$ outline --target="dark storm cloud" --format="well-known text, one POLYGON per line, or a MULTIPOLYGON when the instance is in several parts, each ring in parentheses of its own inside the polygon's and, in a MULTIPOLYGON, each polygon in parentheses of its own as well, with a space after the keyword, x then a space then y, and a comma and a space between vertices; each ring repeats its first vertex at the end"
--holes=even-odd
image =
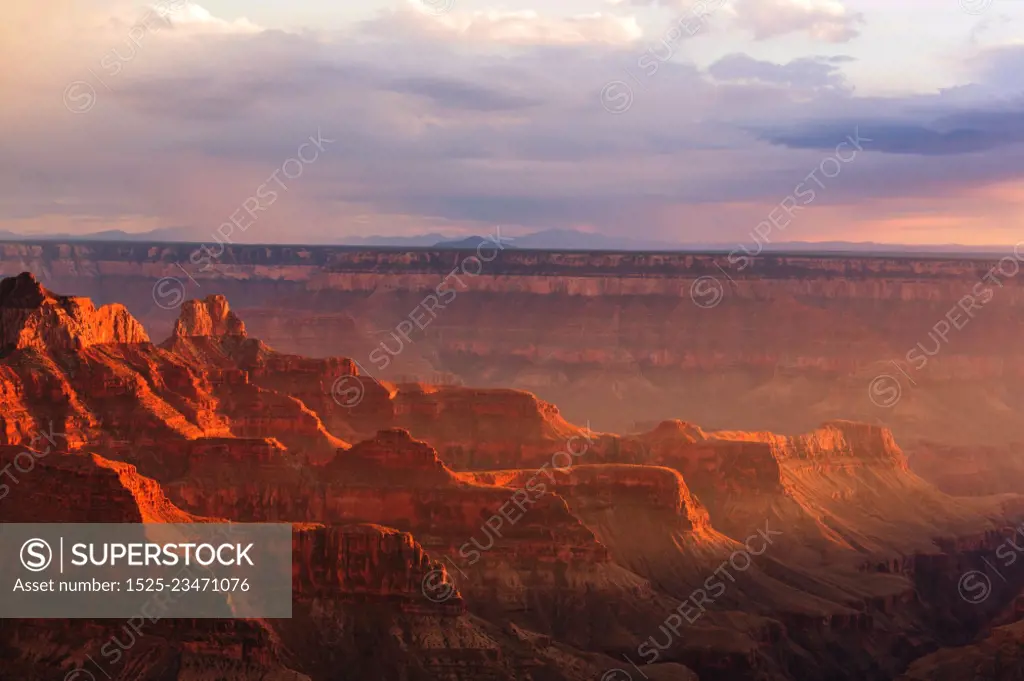
POLYGON ((974 110, 946 115, 926 124, 909 122, 869 120, 815 123, 785 131, 763 133, 761 137, 774 144, 796 149, 829 149, 849 130, 858 126, 863 135, 872 140, 871 148, 879 153, 925 156, 954 156, 998 150, 1024 142, 1024 108, 1017 110, 974 110))
POLYGON ((985 168, 985 177, 991 181, 996 159, 1003 158, 1003 180, 1017 177, 1024 173, 1016 147, 1024 140, 1024 97, 1020 90, 1020 73, 1024 71, 1024 46, 1010 46, 983 52, 970 61, 977 77, 974 83, 942 91, 935 95, 900 98, 850 99, 849 106, 856 107, 855 115, 844 115, 837 111, 817 113, 816 117, 801 124, 751 126, 758 138, 786 148, 824 150, 830 149, 849 130, 858 125, 864 135, 873 139, 872 149, 885 154, 928 157, 973 155, 972 164, 959 166, 958 171, 968 178, 974 168, 985 168))

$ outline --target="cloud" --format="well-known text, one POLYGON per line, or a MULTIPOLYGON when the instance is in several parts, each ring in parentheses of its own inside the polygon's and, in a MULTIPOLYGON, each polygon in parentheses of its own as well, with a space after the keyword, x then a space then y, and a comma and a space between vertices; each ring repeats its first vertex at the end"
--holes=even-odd
POLYGON ((538 99, 521 95, 507 94, 500 91, 477 85, 452 79, 426 76, 396 78, 384 86, 393 91, 425 97, 438 105, 448 108, 481 111, 503 111, 523 109, 538 104, 538 99))
POLYGON ((946 114, 926 123, 882 119, 876 118, 842 122, 812 123, 782 132, 766 133, 762 136, 773 143, 796 149, 827 149, 847 130, 856 125, 864 135, 872 139, 872 149, 882 153, 924 156, 956 156, 997 150, 1024 143, 1024 101, 1013 107, 1000 106, 988 109, 975 109, 946 114))
MULTIPOLYGON (((0 91, 10 105, 0 108, 0 229, 29 228, 68 232, 186 225, 204 239, 319 129, 333 141, 245 234, 235 233, 240 242, 329 241, 345 234, 459 230, 480 232, 496 222, 511 230, 585 225, 603 232, 708 242, 747 238, 749 231, 856 128, 872 141, 786 233, 792 239, 836 238, 854 227, 872 233, 874 221, 909 230, 939 197, 957 204, 966 224, 996 215, 1012 192, 984 197, 978 188, 994 183, 1017 188, 1024 179, 1019 83, 1011 77, 1024 67, 1024 47, 985 52, 970 63, 974 83, 939 93, 885 98, 856 96, 841 74, 848 57, 805 56, 774 62, 740 53, 728 54, 704 70, 676 55, 649 75, 635 67, 638 51, 599 41, 526 43, 470 39, 406 8, 340 32, 290 33, 279 30, 198 32, 181 41, 178 27, 148 36, 114 76, 98 65, 103 56, 124 43, 128 24, 95 18, 107 31, 76 37, 48 25, 39 44, 67 46, 65 52, 0 91), (69 81, 89 78, 99 72, 94 110, 74 115, 60 98, 69 81), (620 79, 632 85, 636 100, 625 115, 610 116, 598 98, 606 82, 620 79), (935 156, 956 156, 956 163, 935 163, 935 156)), ((557 24, 561 18, 538 16, 539 24, 557 24)))
MULTIPOLYGON (((643 36, 635 17, 614 15, 601 12, 571 16, 550 16, 531 10, 512 11, 494 10, 465 12, 454 9, 445 12, 423 0, 408 0, 402 8, 367 23, 377 33, 395 31, 426 34, 439 38, 456 38, 464 42, 515 45, 578 45, 595 44, 620 45, 632 43, 643 36)), ((453 0, 431 0, 446 6, 454 5, 453 0)))
POLYGON ((264 29, 245 18, 240 18, 234 21, 228 21, 214 16, 209 11, 189 0, 164 0, 164 5, 158 4, 153 7, 158 16, 166 16, 174 28, 191 33, 247 34, 260 32, 264 29))
POLYGON ((849 57, 806 57, 793 60, 785 64, 781 64, 755 59, 746 54, 736 53, 725 56, 708 67, 709 74, 719 81, 746 82, 759 82, 795 88, 826 88, 851 89, 840 69, 840 65, 854 60, 849 57))
POLYGON ((859 34, 859 26, 865 22, 861 14, 849 11, 839 0, 735 0, 732 7, 737 26, 752 33, 758 41, 794 33, 805 33, 815 40, 831 43, 849 42, 859 34))

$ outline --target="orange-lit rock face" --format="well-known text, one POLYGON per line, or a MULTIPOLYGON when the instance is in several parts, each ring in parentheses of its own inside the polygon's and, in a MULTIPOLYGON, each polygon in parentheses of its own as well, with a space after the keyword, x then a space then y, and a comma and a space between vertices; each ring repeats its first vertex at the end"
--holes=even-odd
POLYGON ((201 301, 193 300, 186 301, 182 304, 180 315, 175 325, 173 336, 246 336, 245 326, 230 309, 226 297, 219 295, 211 295, 201 301))
POLYGON ((853 565, 891 561, 901 564, 907 551, 934 552, 936 537, 969 537, 979 542, 996 527, 986 517, 998 517, 1006 510, 1005 499, 971 500, 949 497, 929 485, 908 469, 906 457, 887 428, 844 421, 831 421, 808 433, 786 436, 763 432, 708 431, 678 421, 662 423, 649 433, 622 439, 623 445, 599 444, 605 454, 625 450, 624 443, 635 442, 642 447, 644 462, 677 470, 709 513, 712 527, 737 540, 764 521, 785 533, 778 541, 787 555, 796 556, 805 564, 853 565))
POLYGON ((704 496, 742 492, 780 492, 780 475, 778 463, 769 444, 763 442, 726 440, 710 437, 697 427, 672 421, 663 423, 651 432, 639 437, 647 452, 646 462, 669 466, 681 472, 690 483, 699 486, 704 496))
MULTIPOLYGON (((401 430, 388 430, 340 452, 325 466, 298 465, 274 453, 246 466, 247 476, 241 476, 226 456, 191 457, 193 464, 165 487, 174 502, 197 513, 215 513, 238 521, 284 521, 338 524, 375 523, 410 533, 435 560, 445 557, 445 568, 424 566, 405 538, 344 539, 348 547, 361 546, 362 553, 345 553, 337 539, 321 539, 311 555, 330 554, 308 579, 327 589, 340 578, 357 585, 371 579, 361 574, 335 573, 342 564, 356 571, 376 561, 388 568, 384 592, 417 610, 414 589, 437 589, 449 579, 464 597, 470 593, 479 609, 511 616, 529 606, 531 614, 517 615, 526 626, 548 628, 555 604, 572 602, 578 611, 572 619, 585 620, 588 609, 613 609, 624 616, 651 608, 649 592, 636 603, 631 602, 645 589, 643 580, 611 562, 607 551, 572 513, 553 487, 534 486, 528 491, 474 484, 457 478, 440 461, 435 450, 401 430)), ((441 597, 435 609, 447 612, 461 607, 458 595, 441 597)), ((584 627, 578 635, 591 637, 584 627)))
MULTIPOLYGON (((3 522, 180 523, 207 522, 215 519, 188 514, 168 500, 158 482, 139 474, 134 466, 87 454, 52 453, 0 445, 0 469, 10 467, 19 478, 5 477, 9 487, 0 502, 0 518, 3 522)), ((423 601, 422 581, 427 572, 437 569, 441 581, 447 580, 440 565, 430 559, 411 534, 378 525, 324 526, 299 524, 293 536, 295 588, 301 596, 401 596, 413 601, 423 601)), ((224 445, 223 441, 210 443, 191 452, 195 467, 223 467, 227 462, 215 459, 215 447, 224 445)), ((226 466, 237 473, 239 468, 254 465, 254 460, 235 461, 226 466)), ((266 465, 275 459, 264 451, 252 450, 266 465)), ((450 604, 461 610, 460 598, 450 604)))
POLYGON ((425 390, 420 386, 399 386, 393 398, 394 423, 429 441, 438 449, 446 463, 458 470, 539 467, 570 447, 579 453, 587 448, 586 433, 565 421, 555 406, 540 400, 528 392, 495 389, 487 390, 442 386, 425 390))
POLYGON ((414 440, 406 430, 395 429, 382 431, 374 439, 361 442, 345 452, 340 452, 327 467, 328 472, 343 476, 347 473, 357 476, 371 472, 382 475, 385 479, 381 483, 398 482, 408 482, 418 486, 449 484, 452 480, 451 474, 441 462, 434 450, 426 443, 414 440))
MULTIPOLYGON (((254 681, 261 678, 328 678, 319 665, 333 666, 334 655, 354 660, 360 653, 336 632, 359 618, 360 612, 372 608, 386 630, 410 625, 402 618, 409 616, 428 629, 462 618, 465 608, 460 595, 441 564, 431 559, 411 535, 385 527, 368 525, 329 527, 305 524, 295 527, 292 538, 293 576, 293 619, 277 621, 154 619, 140 617, 128 622, 77 620, 51 621, 7 620, 0 630, 5 649, 2 678, 43 679, 46 665, 77 667, 87 655, 93 659, 78 675, 97 673, 95 665, 112 675, 130 668, 131 678, 152 681, 166 677, 168 668, 182 667, 195 671, 216 669, 218 675, 254 681), (57 633, 64 638, 63 649, 48 662, 42 662, 30 652, 57 633), (428 576, 449 591, 441 603, 427 598, 421 585, 428 576), (300 663, 282 661, 282 640, 293 652, 312 646, 300 663), (338 650, 328 655, 323 651, 326 646, 338 650), (300 669, 314 676, 297 676, 300 669)), ((134 467, 94 455, 40 452, 0 446, 0 468, 16 465, 18 470, 28 468, 28 456, 36 463, 0 499, 0 522, 184 523, 214 521, 184 513, 167 500, 157 482, 139 475, 134 467)), ((361 636, 378 636, 372 626, 361 625, 361 636)), ((456 641, 445 648, 460 649, 456 641)), ((174 677, 183 681, 197 676, 174 677)))
POLYGON ((908 469, 906 457, 897 445, 890 429, 870 424, 845 421, 832 421, 809 433, 791 437, 768 434, 762 436, 758 434, 719 433, 718 436, 727 439, 748 440, 762 440, 769 443, 779 458, 789 462, 810 465, 851 465, 877 463, 903 471, 908 469))
POLYGON ((8 468, 17 479, 17 483, 7 478, 7 493, 0 502, 0 521, 14 523, 73 523, 77 522, 108 523, 170 522, 175 523, 197 522, 196 517, 182 511, 167 500, 159 484, 138 474, 134 466, 106 459, 97 455, 50 452, 0 445, 0 469, 8 468))
MULTIPOLYGON (((441 563, 432 560, 410 534, 377 525, 347 525, 334 527, 315 526, 297 528, 293 539, 295 590, 298 598, 329 597, 353 600, 382 597, 400 599, 409 605, 430 606, 424 595, 424 582, 433 571, 439 584, 454 583, 441 563)), ((457 614, 465 609, 461 598, 456 591, 441 604, 434 605, 435 610, 457 614)))
MULTIPOLYGON (((52 421, 62 444, 36 462, 0 499, 0 519, 9 522, 48 520, 182 522, 215 518, 300 523, 293 535, 295 618, 278 622, 165 623, 151 652, 127 672, 136 681, 163 681, 167 669, 194 669, 173 681, 196 681, 214 674, 241 681, 261 679, 331 681, 342 667, 355 678, 398 679, 420 670, 424 678, 588 681, 623 663, 599 657, 608 651, 634 654, 639 643, 666 636, 659 623, 682 625, 649 678, 694 678, 679 662, 698 668, 702 678, 759 678, 783 681, 890 679, 922 651, 983 627, 1024 579, 1010 574, 990 603, 964 614, 956 582, 962 570, 982 565, 1022 510, 1021 498, 958 499, 939 492, 912 473, 892 431, 876 425, 834 420, 800 434, 712 429, 673 419, 631 436, 592 431, 529 391, 373 380, 349 357, 318 359, 278 352, 254 336, 219 295, 184 304, 172 337, 157 347, 135 333, 83 299, 62 298, 21 277, 1 283, 13 342, 0 355, 0 438, 24 446, 52 421), (696 621, 665 619, 685 604, 696 621)), ((522 309, 524 316, 543 295, 566 315, 554 336, 581 344, 555 353, 564 365, 613 372, 623 343, 657 343, 666 385, 675 382, 673 353, 693 352, 692 368, 724 368, 733 350, 704 341, 692 350, 652 336, 642 297, 667 296, 679 267, 704 267, 674 256, 643 261, 658 276, 619 278, 633 301, 605 308, 596 295, 614 284, 568 279, 562 275, 637 266, 620 259, 520 254, 486 288, 522 309), (615 343, 599 328, 575 325, 581 310, 632 330, 615 343), (528 271, 537 266, 562 268, 563 274, 543 280, 528 271)), ((0 624, 0 647, 14 651, 18 681, 60 678, 110 632, 63 629, 59 652, 48 624, 0 624)), ((374 280, 375 257, 334 261, 342 271, 308 282, 334 294, 339 286, 359 297, 374 280)), ((535 341, 485 330, 466 331, 480 357, 535 341)), ((0 447, 0 468, 26 465, 22 447, 0 447)), ((624 386, 597 380, 584 391, 595 403, 624 386)), ((747 396, 746 383, 713 393, 724 404, 747 396)), ((899 265, 844 274, 903 276, 899 265)), ((470 308, 482 326, 502 312, 470 308)), ((401 279, 403 286, 430 278, 421 271, 401 279)), ((797 259, 786 267, 832 267, 797 259)), ((459 345, 458 335, 435 348, 459 345)), ((500 366, 487 379, 502 382, 500 366)))
POLYGON ((710 528, 707 512, 691 493, 682 475, 675 470, 652 466, 612 464, 584 465, 547 469, 541 476, 533 469, 506 471, 482 471, 458 474, 461 479, 516 489, 525 488, 530 480, 535 478, 551 488, 554 493, 566 498, 583 500, 591 508, 611 508, 622 505, 638 505, 669 512, 680 516, 686 529, 700 532, 710 528))
MULTIPOLYGON (((1024 426, 1012 416, 1023 401, 1024 358, 1017 341, 1023 331, 1015 313, 1024 300, 1021 276, 984 283, 993 261, 951 258, 832 257, 765 255, 741 271, 723 255, 502 252, 479 276, 465 279, 465 289, 381 371, 368 356, 452 268, 457 252, 358 251, 353 249, 227 246, 223 261, 232 263, 230 274, 215 267, 195 274, 201 286, 189 294, 225 293, 255 335, 280 351, 315 356, 348 355, 385 381, 451 375, 465 385, 524 389, 557 406, 571 421, 610 431, 634 430, 633 424, 682 417, 707 427, 797 433, 834 418, 886 423, 903 443, 922 438, 963 445, 1003 445, 1024 440, 1024 426), (871 402, 867 387, 874 378, 890 374, 903 386, 897 404, 880 408, 871 402), (714 307, 700 307, 690 298, 690 287, 698 277, 717 277, 725 295, 714 307), (958 327, 936 344, 934 328, 952 309, 958 327), (980 305, 969 316, 955 312, 957 303, 970 293, 980 305), (926 365, 906 359, 916 347, 926 365)), ((159 244, 56 244, 48 246, 0 243, 2 261, 48 275, 48 287, 102 297, 114 292, 157 338, 171 334, 177 314, 154 305, 153 286, 160 277, 182 277, 174 263, 187 261, 191 246, 159 244)))
POLYGON ((0 352, 29 349, 41 351, 72 352, 99 344, 122 343, 144 343, 149 341, 146 332, 122 305, 109 305, 96 308, 89 299, 56 295, 44 289, 32 275, 26 273, 12 278, 4 279, 0 285, 0 352))
POLYGON ((233 467, 229 458, 191 455, 189 468, 166 487, 177 504, 201 514, 213 514, 241 521, 278 521, 340 523, 377 523, 413 532, 431 549, 455 551, 474 538, 491 543, 497 534, 493 554, 512 557, 529 545, 535 555, 575 554, 578 559, 603 559, 607 555, 588 530, 570 515, 563 500, 546 487, 531 492, 518 510, 513 501, 514 490, 467 483, 459 479, 441 463, 434 449, 401 430, 389 430, 339 453, 327 466, 296 467, 283 451, 273 452, 246 478, 231 478, 233 467), (497 529, 487 530, 486 522, 501 519, 497 529), (257 507, 250 503, 253 495, 263 500, 257 507))

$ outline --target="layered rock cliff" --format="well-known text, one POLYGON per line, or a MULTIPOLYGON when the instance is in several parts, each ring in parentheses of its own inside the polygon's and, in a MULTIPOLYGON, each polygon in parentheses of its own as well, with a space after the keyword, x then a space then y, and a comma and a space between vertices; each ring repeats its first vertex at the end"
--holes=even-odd
MULTIPOLYGON (((32 342, 0 355, 0 394, 4 400, 0 465, 25 466, 23 447, 37 445, 46 424, 62 434, 60 447, 28 455, 40 466, 9 488, 23 503, 0 499, 5 517, 164 522, 205 518, 294 522, 295 617, 291 621, 168 625, 155 639, 152 655, 122 674, 145 681, 161 681, 159 665, 179 670, 174 681, 206 679, 216 668, 225 679, 333 679, 340 667, 367 678, 592 680, 623 664, 604 655, 655 656, 649 678, 692 678, 682 663, 706 678, 787 681, 890 679, 915 657, 980 631, 1024 580, 1011 574, 985 607, 963 610, 956 579, 966 570, 978 569, 1003 540, 1003 526, 1024 518, 1020 496, 966 500, 942 494, 912 473, 891 431, 874 425, 835 420, 801 435, 725 430, 670 420, 645 433, 618 435, 573 425, 556 406, 525 391, 386 381, 366 376, 354 358, 313 359, 279 352, 253 336, 221 296, 184 303, 173 336, 158 346, 132 334, 98 333, 87 343, 61 342, 89 326, 87 315, 44 312, 59 295, 30 292, 7 297, 13 319, 33 318, 32 342)), ((0 633, 18 679, 45 681, 65 673, 92 649, 77 624, 65 632, 75 645, 52 648, 46 623, 3 623, 0 633)), ((562 266, 589 276, 624 262, 569 258, 558 262, 531 256, 508 267, 562 266)), ((684 261, 668 259, 650 271, 671 280, 684 261)), ((348 264, 372 277, 373 258, 348 264)), ((593 395, 615 394, 614 382, 593 395)))
POLYGON ((442 376, 465 385, 524 389, 558 406, 572 421, 619 433, 637 422, 682 417, 715 428, 797 433, 834 417, 886 423, 902 441, 921 439, 966 445, 1024 441, 1024 432, 1013 415, 1023 404, 1024 359, 1015 340, 1022 331, 1014 313, 1024 302, 1024 291, 1011 263, 971 258, 766 255, 735 265, 725 255, 534 252, 505 248, 471 275, 460 269, 472 252, 423 249, 402 251, 334 247, 226 246, 216 265, 185 275, 179 266, 197 246, 186 244, 65 244, 49 243, 0 244, 0 264, 6 273, 34 270, 50 288, 80 291, 102 302, 122 302, 160 338, 171 332, 180 304, 188 298, 225 293, 249 322, 249 331, 281 351, 307 356, 351 356, 379 380, 428 380, 442 376))
POLYGON ((0 284, 0 353, 8 353, 15 350, 35 350, 41 352, 73 352, 98 344, 147 343, 149 339, 141 324, 131 316, 123 305, 113 304, 96 308, 89 298, 58 296, 47 290, 28 272, 15 277, 4 279, 0 284))
POLYGON ((0 469, 10 471, 14 478, 6 478, 5 493, 0 500, 0 521, 10 523, 188 523, 205 521, 178 508, 169 501, 158 483, 139 474, 134 466, 110 460, 95 454, 57 452, 0 445, 0 469))
MULTIPOLYGON (((405 678, 409 669, 419 669, 422 677, 474 681, 481 678, 520 679, 535 674, 558 681, 583 681, 600 673, 612 661, 580 652, 524 629, 499 629, 465 614, 463 599, 442 564, 430 558, 412 535, 378 525, 329 525, 297 524, 293 533, 293 618, 285 620, 222 620, 148 619, 129 624, 114 620, 6 620, 0 624, 1 680, 42 681, 59 676, 129 678, 138 681, 202 681, 213 677, 235 681, 307 681, 332 678, 339 664, 364 678, 405 678), (440 600, 424 584, 447 590, 440 600)), ((167 500, 158 483, 139 475, 133 466, 82 453, 51 453, 0 446, 0 466, 25 468, 26 456, 35 460, 33 467, 0 504, 2 522, 46 522, 185 523, 214 521, 183 512, 167 500)))
POLYGON ((189 300, 182 304, 181 311, 174 328, 173 337, 193 337, 246 336, 245 324, 230 310, 227 300, 222 296, 211 295, 202 300, 189 300))

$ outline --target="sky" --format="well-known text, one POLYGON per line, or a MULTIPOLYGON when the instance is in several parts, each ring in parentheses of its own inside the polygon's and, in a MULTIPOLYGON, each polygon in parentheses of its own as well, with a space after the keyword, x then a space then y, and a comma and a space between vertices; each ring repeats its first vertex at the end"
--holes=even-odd
POLYGON ((320 0, 163 0, 151 5, 123 0, 41 0, 5 7, 0 32, 0 230, 27 234, 167 230, 200 242, 220 231, 236 243, 332 243, 353 236, 379 235, 521 233, 557 228, 683 244, 843 240, 912 244, 1016 244, 1024 233, 1024 1, 1008 0, 363 0, 357 3, 320 0))

